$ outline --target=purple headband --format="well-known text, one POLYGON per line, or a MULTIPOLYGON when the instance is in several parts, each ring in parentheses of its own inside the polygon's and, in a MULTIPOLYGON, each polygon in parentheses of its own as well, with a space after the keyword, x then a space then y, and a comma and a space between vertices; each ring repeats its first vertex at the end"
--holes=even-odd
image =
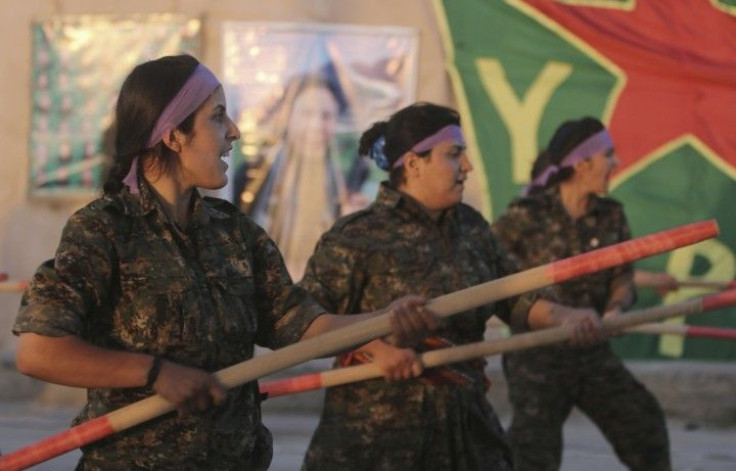
MULTIPOLYGON (((215 90, 220 84, 214 74, 205 66, 200 63, 195 69, 178 92, 167 105, 157 120, 147 144, 148 148, 151 148, 170 133, 200 106, 215 90)), ((138 156, 133 161, 129 172, 123 180, 124 184, 129 187, 131 193, 137 194, 139 189, 137 176, 138 164, 138 156)))
MULTIPOLYGON (((411 152, 418 153, 424 152, 431 149, 441 142, 448 140, 454 140, 459 144, 465 146, 465 141, 461 129, 458 125, 447 125, 435 133, 422 140, 411 148, 411 152)), ((397 168, 404 164, 404 157, 403 155, 393 164, 392 168, 397 168)))
POLYGON ((533 180, 524 189, 523 194, 527 195, 532 187, 544 187, 547 183, 550 177, 558 172, 563 168, 571 167, 576 163, 592 156, 600 152, 604 152, 613 147, 613 142, 608 132, 604 129, 590 137, 578 145, 561 161, 559 165, 552 164, 545 168, 543 172, 533 180))
POLYGON ((199 64, 176 95, 168 104, 156 122, 148 142, 148 148, 152 147, 165 136, 175 129, 211 95, 220 84, 214 74, 204 65, 199 64))

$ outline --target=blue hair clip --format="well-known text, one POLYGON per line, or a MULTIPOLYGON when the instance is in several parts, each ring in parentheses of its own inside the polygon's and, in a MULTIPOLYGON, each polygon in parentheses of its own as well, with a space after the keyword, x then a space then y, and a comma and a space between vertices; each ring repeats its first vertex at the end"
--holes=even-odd
POLYGON ((375 161, 377 166, 381 169, 385 171, 390 170, 390 164, 388 158, 385 153, 385 137, 381 135, 374 143, 371 148, 370 157, 375 161))

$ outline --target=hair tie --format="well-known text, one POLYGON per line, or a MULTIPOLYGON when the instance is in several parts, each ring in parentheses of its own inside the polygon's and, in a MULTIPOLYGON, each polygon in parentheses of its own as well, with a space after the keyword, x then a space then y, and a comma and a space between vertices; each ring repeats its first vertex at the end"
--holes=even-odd
POLYGON ((122 181, 123 184, 128 187, 130 192, 133 194, 138 194, 139 192, 138 171, 139 157, 137 156, 133 158, 129 171, 122 181))
POLYGON ((370 151, 369 156, 375 161, 377 166, 384 171, 388 171, 391 167, 387 156, 385 152, 385 136, 381 135, 373 144, 370 151))

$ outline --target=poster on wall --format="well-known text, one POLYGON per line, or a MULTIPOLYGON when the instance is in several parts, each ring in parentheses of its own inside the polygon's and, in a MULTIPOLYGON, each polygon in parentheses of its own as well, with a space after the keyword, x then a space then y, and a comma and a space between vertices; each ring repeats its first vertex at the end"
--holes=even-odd
POLYGON ((32 24, 31 120, 29 150, 30 154, 29 191, 30 196, 73 196, 88 197, 98 192, 105 174, 113 146, 112 126, 115 104, 122 81, 136 64, 165 55, 183 52, 197 54, 199 47, 201 21, 177 15, 161 14, 126 17, 96 15, 58 16, 32 24))
MULTIPOLYGON (((533 161, 563 121, 591 115, 603 121, 612 134, 619 163, 611 183, 611 196, 622 202, 634 237, 691 222, 714 218, 720 223, 719 237, 636 263, 637 268, 668 273, 679 279, 721 283, 736 278, 736 222, 732 210, 736 194, 736 134, 730 130, 736 118, 736 10, 732 1, 670 2, 663 9, 659 3, 628 0, 508 0, 504 2, 482 2, 467 0, 436 0, 437 13, 444 36, 453 84, 463 115, 464 129, 469 136, 470 151, 479 156, 487 190, 485 214, 491 218, 500 214, 528 182, 533 161)), ((669 336, 626 336, 615 342, 615 348, 627 358, 673 358, 727 360, 736 359, 736 343, 669 336)), ((651 290, 640 290, 637 307, 674 303, 709 292, 702 288, 684 288, 661 297, 651 290)), ((735 308, 672 322, 736 327, 735 308)))
POLYGON ((276 241, 284 256, 292 276, 299 279, 319 237, 338 217, 366 206, 376 193, 379 180, 386 177, 374 165, 358 155, 358 141, 361 133, 375 121, 384 120, 394 112, 414 101, 416 83, 418 38, 415 30, 406 28, 268 23, 227 22, 223 26, 223 81, 230 114, 239 126, 242 136, 232 155, 230 182, 222 194, 254 218, 276 241))

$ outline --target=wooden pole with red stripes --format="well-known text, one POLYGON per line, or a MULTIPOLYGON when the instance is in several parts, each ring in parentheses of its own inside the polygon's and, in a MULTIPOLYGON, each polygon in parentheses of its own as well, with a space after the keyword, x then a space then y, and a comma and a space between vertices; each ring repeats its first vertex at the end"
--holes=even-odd
POLYGON ((736 329, 732 328, 701 326, 683 324, 667 323, 653 323, 640 325, 627 329, 627 333, 657 334, 662 335, 677 335, 687 337, 692 337, 712 339, 736 341, 736 329))
POLYGON ((708 280, 688 279, 686 280, 678 281, 678 286, 684 288, 701 288, 717 290, 733 289, 736 288, 736 282, 732 281, 728 282, 712 281, 708 280))
MULTIPOLYGON (((548 345, 569 340, 574 330, 572 325, 562 326, 514 335, 504 339, 480 342, 454 347, 434 350, 422 353, 419 358, 425 369, 471 359, 548 345)), ((603 321, 603 328, 610 331, 624 330, 628 333, 638 325, 658 325, 649 323, 675 317, 698 314, 725 307, 736 305, 736 289, 689 300, 681 303, 628 312, 621 316, 603 321)), ((264 383, 260 385, 260 389, 268 398, 351 383, 381 377, 382 373, 379 367, 371 363, 362 365, 336 369, 264 383)))
MULTIPOLYGON (((702 241, 718 234, 718 226, 714 219, 674 228, 575 256, 442 296, 429 301, 428 305, 440 318, 450 315, 577 277, 702 241)), ((231 388, 309 360, 359 345, 390 333, 390 320, 387 313, 292 345, 221 370, 215 373, 225 387, 231 388)), ((175 406, 159 395, 155 395, 92 420, 30 446, 0 457, 0 471, 22 469, 165 414, 174 410, 175 406)))
POLYGON ((0 292, 23 292, 26 288, 29 282, 24 280, 18 281, 14 281, 5 279, 7 280, 0 281, 0 292))

